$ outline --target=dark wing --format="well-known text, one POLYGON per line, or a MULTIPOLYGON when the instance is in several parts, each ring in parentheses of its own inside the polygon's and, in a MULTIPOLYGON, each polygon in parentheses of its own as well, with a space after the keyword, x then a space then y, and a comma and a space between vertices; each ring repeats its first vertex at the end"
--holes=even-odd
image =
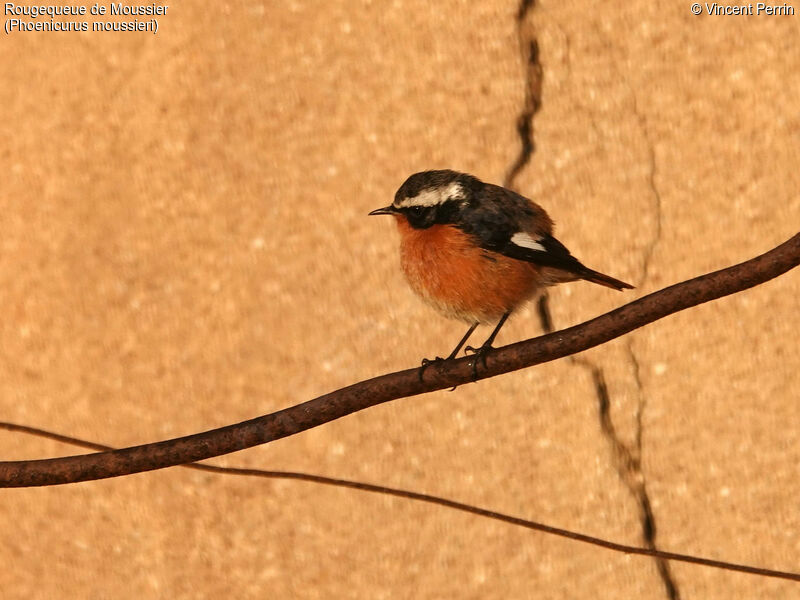
POLYGON ((462 208, 460 225, 466 233, 470 233, 481 247, 513 258, 541 265, 570 271, 574 271, 582 267, 581 263, 574 258, 566 248, 552 236, 552 221, 542 208, 528 199, 510 190, 491 184, 485 184, 481 193, 480 202, 462 208))
POLYGON ((574 276, 575 278, 585 280, 618 290, 634 288, 629 284, 589 268, 573 257, 565 246, 549 234, 538 237, 534 237, 526 233, 521 233, 512 236, 507 245, 498 251, 503 255, 545 267, 550 267, 574 276))
POLYGON ((537 237, 524 234, 512 235, 504 247, 494 250, 506 256, 543 266, 555 268, 579 275, 588 269, 571 254, 565 246, 549 234, 537 237))
POLYGON ((465 202, 459 208, 459 219, 457 226, 474 237, 482 247, 498 252, 507 245, 514 234, 523 230, 535 235, 551 234, 552 230, 552 222, 543 209, 528 199, 514 192, 493 184, 483 184, 482 188, 473 192, 477 199, 465 202))
POLYGON ((616 290, 633 289, 632 285, 589 268, 573 257, 565 246, 549 234, 537 238, 525 233, 513 235, 508 244, 498 251, 504 255, 545 267, 553 268, 573 276, 577 279, 582 279, 608 287, 616 290))
POLYGON ((460 226, 475 238, 481 247, 515 259, 558 270, 577 279, 583 279, 619 290, 633 287, 626 283, 588 268, 572 255, 566 247, 552 236, 552 221, 543 209, 528 199, 507 189, 486 183, 480 205, 464 207, 460 226))

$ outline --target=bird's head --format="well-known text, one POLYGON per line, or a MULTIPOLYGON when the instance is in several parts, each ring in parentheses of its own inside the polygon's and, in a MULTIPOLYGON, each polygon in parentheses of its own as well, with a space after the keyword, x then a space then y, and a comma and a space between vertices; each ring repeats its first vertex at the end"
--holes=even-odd
POLYGON ((424 229, 436 224, 457 224, 460 210, 470 202, 481 182, 470 175, 449 170, 434 170, 421 172, 410 176, 396 192, 394 202, 389 206, 372 211, 370 215, 387 214, 406 219, 410 226, 416 229, 424 229))

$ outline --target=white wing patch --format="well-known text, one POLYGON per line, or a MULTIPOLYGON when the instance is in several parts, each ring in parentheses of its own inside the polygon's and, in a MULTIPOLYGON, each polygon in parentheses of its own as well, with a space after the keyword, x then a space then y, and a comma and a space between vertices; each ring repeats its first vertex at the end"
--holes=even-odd
POLYGON ((545 252, 546 250, 544 246, 540 243, 538 239, 534 238, 527 233, 521 232, 517 232, 511 238, 511 243, 517 246, 527 248, 533 250, 545 252))
POLYGON ((400 202, 395 204, 396 208, 413 206, 432 207, 443 203, 449 200, 456 200, 464 198, 464 192, 460 184, 456 182, 452 182, 447 187, 441 188, 435 188, 422 190, 418 195, 410 198, 403 198, 400 202))

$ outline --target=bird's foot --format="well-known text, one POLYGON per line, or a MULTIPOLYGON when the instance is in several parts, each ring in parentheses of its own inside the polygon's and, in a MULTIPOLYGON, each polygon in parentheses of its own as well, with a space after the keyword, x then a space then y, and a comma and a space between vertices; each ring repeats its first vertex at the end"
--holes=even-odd
POLYGON ((433 359, 423 358, 419 370, 419 381, 422 382, 423 380, 423 376, 425 371, 430 365, 448 360, 449 358, 446 359, 438 356, 433 359))
MULTIPOLYGON (((456 356, 452 355, 446 358, 438 357, 438 356, 433 359, 422 358, 421 365, 419 369, 419 379, 420 383, 422 383, 425 370, 429 366, 436 363, 445 362, 453 359, 456 356)), ((458 386, 454 386, 447 391, 453 392, 458 386)))
POLYGON ((473 381, 477 381, 478 375, 477 371, 479 362, 483 362, 483 368, 487 369, 486 357, 489 352, 494 349, 491 343, 486 343, 477 348, 468 345, 464 350, 465 354, 474 354, 474 360, 472 364, 473 376, 473 381))

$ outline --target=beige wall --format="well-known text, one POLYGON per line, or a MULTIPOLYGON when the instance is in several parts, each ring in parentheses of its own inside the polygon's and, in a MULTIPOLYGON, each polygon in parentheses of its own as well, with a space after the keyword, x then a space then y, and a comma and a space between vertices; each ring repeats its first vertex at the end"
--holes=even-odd
MULTIPOLYGON (((464 327, 439 317, 411 296, 399 273, 392 223, 364 216, 387 203, 408 174, 428 168, 456 168, 498 183, 519 151, 515 122, 524 102, 525 81, 514 2, 206 2, 186 0, 172 4, 157 33, 12 33, 0 41, 0 347, 0 418, 121 446, 174 437, 253 417, 451 349, 464 327)), ((752 257, 797 233, 800 218, 800 17, 693 17, 688 2, 628 2, 614 10, 590 1, 540 1, 521 30, 538 36, 544 73, 543 108, 535 120, 537 154, 518 179, 519 189, 549 209, 560 237, 585 263, 638 285, 625 295, 580 282, 551 294, 556 325, 572 325, 657 288, 752 257)), ((5 598, 197 598, 663 598, 655 563, 435 507, 305 483, 239 479, 174 469, 120 479, 57 488, 4 491, 0 507, 0 587, 5 598)), ((800 572, 798 274, 794 272, 759 288, 671 317, 584 355, 606 370, 613 418, 623 440, 634 441, 641 412, 643 469, 663 549, 800 572)), ((587 370, 563 360, 474 385, 378 407, 292 438, 215 461, 219 464, 305 471, 435 494, 631 544, 642 543, 637 503, 619 477, 587 370)), ((675 563, 672 575, 684 598, 786 598, 798 594, 798 585, 675 563)), ((8 460, 77 453, 70 446, 0 432, 0 456, 8 460)), ((535 312, 526 308, 501 332, 501 344, 539 334, 535 312)))

